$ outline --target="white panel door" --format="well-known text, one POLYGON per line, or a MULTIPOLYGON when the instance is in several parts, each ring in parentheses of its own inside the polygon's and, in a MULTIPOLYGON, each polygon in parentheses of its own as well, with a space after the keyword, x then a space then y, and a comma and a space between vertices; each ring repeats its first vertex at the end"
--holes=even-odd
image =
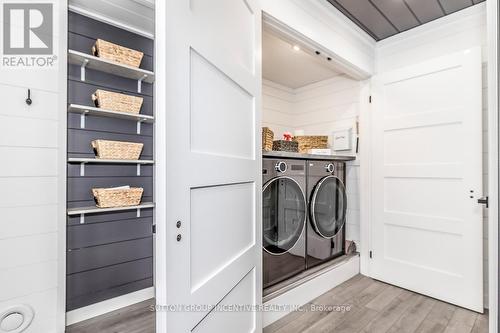
POLYGON ((261 303, 261 172, 260 117, 261 73, 261 12, 258 2, 253 0, 168 0, 166 6, 166 67, 167 71, 166 92, 167 215, 166 224, 166 299, 168 304, 178 306, 166 314, 167 332, 261 332, 260 315, 251 308, 261 303), (231 305, 244 306, 244 309, 227 311, 231 305))
POLYGON ((476 48, 438 58, 420 64, 381 74, 374 78, 371 150, 372 177, 371 192, 372 211, 371 240, 372 258, 370 268, 374 278, 439 299, 481 312, 483 311, 482 206, 477 201, 482 195, 482 121, 481 50, 476 48))

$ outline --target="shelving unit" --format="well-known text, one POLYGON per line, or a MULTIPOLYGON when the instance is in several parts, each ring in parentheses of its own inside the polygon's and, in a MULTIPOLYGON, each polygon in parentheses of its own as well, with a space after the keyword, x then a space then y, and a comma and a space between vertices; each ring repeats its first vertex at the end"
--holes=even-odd
POLYGON ((130 79, 137 80, 137 91, 141 93, 142 82, 153 83, 155 79, 155 75, 153 72, 121 64, 73 50, 68 50, 68 62, 72 64, 80 65, 81 71, 81 80, 85 81, 86 77, 85 72, 86 68, 92 69, 122 77, 130 79))
POLYGON ((67 265, 76 269, 66 273, 66 311, 72 311, 154 286, 154 273, 153 269, 155 224, 154 171, 155 130, 154 89, 155 74, 153 70, 154 42, 149 39, 70 11, 68 17, 69 23, 68 78, 68 105, 67 109, 68 125, 67 164, 68 176, 67 199, 67 265), (111 188, 126 185, 143 188, 142 202, 134 206, 103 208, 96 207, 92 188, 111 188), (91 43, 99 38, 143 52, 142 69, 93 56, 90 52, 91 43), (135 160, 96 159, 91 143, 97 139, 143 143, 142 159, 135 160), (136 114, 95 107, 91 96, 98 88, 144 98, 140 113, 136 114), (100 256, 97 264, 94 260, 97 252, 100 256))

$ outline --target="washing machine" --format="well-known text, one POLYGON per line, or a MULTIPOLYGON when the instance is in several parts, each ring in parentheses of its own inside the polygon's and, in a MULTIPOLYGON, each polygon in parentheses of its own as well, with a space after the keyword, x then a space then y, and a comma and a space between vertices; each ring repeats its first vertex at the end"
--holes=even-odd
POLYGON ((346 167, 344 162, 321 160, 309 160, 307 163, 307 187, 308 209, 308 218, 306 234, 307 242, 306 267, 308 269, 345 254, 345 229, 347 205, 347 198, 345 184, 345 171, 346 167))
POLYGON ((262 195, 263 225, 262 235, 263 241, 263 287, 266 288, 285 280, 305 270, 305 257, 306 253, 305 244, 305 229, 307 221, 306 178, 306 162, 302 160, 267 158, 263 158, 263 191, 262 195))

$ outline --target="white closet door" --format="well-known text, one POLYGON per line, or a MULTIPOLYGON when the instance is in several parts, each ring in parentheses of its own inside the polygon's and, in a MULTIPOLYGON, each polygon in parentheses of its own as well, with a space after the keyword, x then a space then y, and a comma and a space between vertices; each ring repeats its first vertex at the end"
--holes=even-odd
POLYGON ((373 255, 370 268, 375 278, 451 303, 478 311, 483 312, 482 207, 477 201, 482 195, 482 121, 481 50, 476 48, 434 59, 430 61, 382 74, 374 79, 371 150, 372 158, 372 178, 371 191, 372 213, 371 238, 373 255))
POLYGON ((260 315, 250 309, 238 311, 213 310, 209 307, 232 305, 253 306, 261 303, 261 172, 260 124, 261 66, 261 12, 258 2, 253 0, 197 0, 185 1, 169 0, 166 6, 166 54, 167 84, 166 99, 167 171, 166 268, 167 280, 166 297, 168 304, 180 306, 166 315, 168 332, 249 332, 260 331, 260 315))

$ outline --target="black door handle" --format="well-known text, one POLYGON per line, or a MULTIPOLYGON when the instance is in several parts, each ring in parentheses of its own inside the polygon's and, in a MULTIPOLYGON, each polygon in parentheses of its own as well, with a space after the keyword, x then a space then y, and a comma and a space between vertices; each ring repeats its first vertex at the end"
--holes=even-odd
POLYGON ((476 201, 480 204, 485 204, 487 209, 488 207, 489 209, 489 197, 484 197, 479 199, 476 201))

